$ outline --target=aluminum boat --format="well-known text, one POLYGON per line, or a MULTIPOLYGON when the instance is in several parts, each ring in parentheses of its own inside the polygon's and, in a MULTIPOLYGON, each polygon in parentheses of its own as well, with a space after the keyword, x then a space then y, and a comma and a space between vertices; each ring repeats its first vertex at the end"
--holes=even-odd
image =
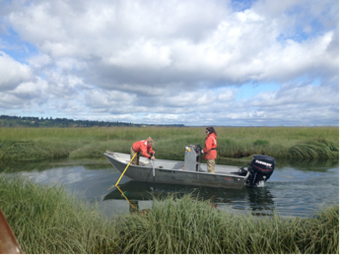
MULTIPOLYGON (((251 163, 241 167, 222 165, 215 165, 215 173, 208 173, 206 163, 200 163, 200 154, 201 150, 199 145, 190 145, 186 147, 184 161, 157 159, 153 161, 141 156, 139 161, 139 165, 130 164, 124 175, 132 180, 142 182, 151 182, 169 184, 191 185, 198 186, 217 187, 241 189, 247 186, 257 186, 262 182, 267 181, 274 170, 275 166, 275 160, 271 157, 263 155, 255 155, 251 163)), ((104 154, 111 164, 121 173, 125 170, 130 161, 130 154, 107 151, 104 154)))

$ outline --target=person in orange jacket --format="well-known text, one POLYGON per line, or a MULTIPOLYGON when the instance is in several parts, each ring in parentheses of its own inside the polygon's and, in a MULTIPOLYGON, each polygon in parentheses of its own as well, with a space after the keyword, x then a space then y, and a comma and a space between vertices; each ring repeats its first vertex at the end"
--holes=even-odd
POLYGON ((132 159, 136 152, 137 154, 131 162, 131 164, 138 165, 139 165, 139 161, 140 153, 141 151, 143 156, 149 159, 155 159, 154 155, 155 153, 152 149, 153 141, 151 137, 149 137, 145 140, 143 140, 135 142, 132 146, 130 150, 130 159, 132 159), (150 155, 148 154, 149 152, 150 154, 150 155))
POLYGON ((217 156, 217 150, 216 152, 217 146, 217 136, 216 132, 213 127, 207 127, 206 130, 207 138, 206 136, 205 143, 205 147, 202 151, 203 154, 204 152, 204 156, 203 159, 207 160, 207 168, 209 173, 215 173, 215 160, 217 156))

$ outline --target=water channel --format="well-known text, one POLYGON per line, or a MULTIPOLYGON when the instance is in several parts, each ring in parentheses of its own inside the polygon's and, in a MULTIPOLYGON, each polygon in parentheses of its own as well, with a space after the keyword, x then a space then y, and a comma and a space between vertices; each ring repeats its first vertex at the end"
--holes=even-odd
POLYGON ((173 185, 149 184, 132 181, 125 177, 121 180, 119 186, 129 200, 128 202, 116 188, 108 189, 116 183, 121 174, 104 159, 102 160, 68 160, 34 163, 0 163, 0 169, 10 175, 22 175, 35 182, 48 185, 63 185, 66 190, 80 198, 93 203, 97 202, 101 211, 108 216, 113 216, 127 212, 131 209, 130 202, 141 209, 148 209, 152 207, 152 196, 161 197, 175 193, 180 196, 187 193, 191 193, 205 199, 210 199, 213 206, 220 210, 228 210, 237 214, 270 215, 277 213, 284 217, 297 216, 304 218, 311 216, 322 207, 332 204, 339 204, 339 162, 319 161, 282 162, 276 160, 277 166, 271 178, 266 182, 264 187, 246 188, 240 190, 173 185))

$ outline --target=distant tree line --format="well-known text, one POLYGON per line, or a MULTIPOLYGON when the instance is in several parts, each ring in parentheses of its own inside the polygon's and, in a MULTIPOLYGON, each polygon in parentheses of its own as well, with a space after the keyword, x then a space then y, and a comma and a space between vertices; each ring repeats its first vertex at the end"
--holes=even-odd
MULTIPOLYGON (((4 115, 0 115, 0 127, 100 127, 123 126, 140 127, 153 126, 157 126, 150 124, 137 124, 125 122, 112 122, 102 121, 80 120, 76 120, 64 118, 57 118, 53 119, 52 117, 48 118, 30 117, 10 116, 4 115)), ((174 126, 183 127, 183 124, 175 124, 171 125, 156 125, 159 126, 174 126)))

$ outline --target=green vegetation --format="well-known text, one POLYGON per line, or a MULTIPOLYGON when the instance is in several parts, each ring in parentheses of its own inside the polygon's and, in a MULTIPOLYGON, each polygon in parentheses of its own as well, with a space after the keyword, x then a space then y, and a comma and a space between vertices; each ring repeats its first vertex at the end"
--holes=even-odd
POLYGON ((110 228, 114 227, 108 223, 104 221, 101 213, 93 208, 84 204, 80 201, 75 199, 75 196, 71 196, 60 186, 40 186, 24 179, 21 177, 10 178, 4 174, 0 174, 0 202, 1 208, 17 239, 24 253, 51 254, 62 253, 66 254, 75 253, 94 253, 98 247, 104 247, 108 246, 115 248, 111 235, 110 228))
POLYGON ((327 141, 324 139, 319 139, 315 140, 311 140, 301 143, 298 144, 294 146, 289 149, 289 155, 294 158, 333 158, 334 154, 334 152, 338 152, 338 148, 334 143, 327 141))
POLYGON ((102 217, 95 207, 83 204, 75 199, 74 195, 67 195, 61 186, 46 187, 35 184, 20 177, 11 178, 7 175, 0 174, 0 204, 3 211, 24 252, 33 254, 38 253, 143 253, 179 253, 241 253, 246 254, 275 253, 339 253, 339 205, 331 205, 321 210, 311 219, 289 218, 281 218, 278 213, 271 217, 259 218, 249 215, 235 215, 228 212, 220 211, 210 205, 210 201, 202 201, 198 198, 194 198, 189 194, 179 199, 171 196, 164 200, 155 200, 152 209, 142 212, 121 215, 117 218, 109 220, 102 217))
POLYGON ((209 201, 200 201, 187 195, 180 200, 170 197, 164 201, 156 201, 152 209, 142 216, 137 214, 127 215, 121 218, 121 240, 124 248, 123 253, 141 253, 158 254, 165 253, 186 254, 190 253, 205 254, 225 253, 258 254, 267 253, 271 254, 292 253, 339 253, 339 210, 338 205, 331 206, 318 213, 315 218, 309 219, 292 218, 284 219, 277 214, 270 218, 256 218, 250 215, 235 215, 229 212, 222 212, 212 207, 209 201))
MULTIPOLYGON (((205 139, 204 128, 198 127, 108 127, 95 127, 91 128, 0 128, 0 160, 13 160, 20 161, 67 158, 76 159, 90 158, 95 159, 103 158, 103 153, 107 150, 128 153, 132 143, 150 136, 155 140, 154 148, 158 158, 182 160, 185 144, 200 144, 203 148, 205 139)), ((218 141, 218 161, 222 162, 227 159, 234 158, 245 158, 249 161, 249 157, 255 154, 263 154, 282 159, 339 159, 339 127, 217 127, 218 141)))

